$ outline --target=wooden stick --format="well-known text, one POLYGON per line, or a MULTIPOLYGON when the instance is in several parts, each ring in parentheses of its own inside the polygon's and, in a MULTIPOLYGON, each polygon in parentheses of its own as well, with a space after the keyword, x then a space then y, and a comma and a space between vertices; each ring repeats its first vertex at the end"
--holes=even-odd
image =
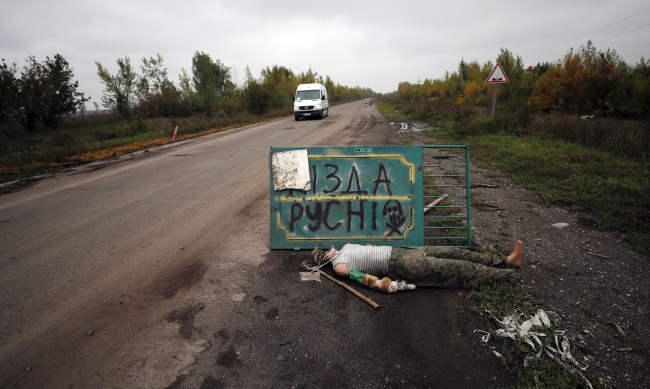
POLYGON ((496 210, 500 210, 503 209, 498 206, 493 205, 485 203, 477 202, 473 202, 473 206, 478 208, 479 207, 483 207, 492 208, 496 210))
POLYGON ((587 254, 602 258, 607 259, 612 259, 611 257, 604 255, 596 253, 590 251, 586 248, 581 245, 579 245, 580 248, 584 250, 587 254))
POLYGON ((425 207, 424 214, 425 214, 432 210, 433 208, 431 207, 434 207, 441 203, 448 195, 446 193, 435 200, 425 207))
POLYGON ((613 323, 614 326, 621 336, 626 336, 626 334, 623 330, 617 323, 613 323))
POLYGON ((358 292, 354 289, 346 284, 330 276, 330 275, 319 269, 318 268, 319 273, 327 278, 333 282, 341 286, 376 309, 381 306, 369 298, 358 292))

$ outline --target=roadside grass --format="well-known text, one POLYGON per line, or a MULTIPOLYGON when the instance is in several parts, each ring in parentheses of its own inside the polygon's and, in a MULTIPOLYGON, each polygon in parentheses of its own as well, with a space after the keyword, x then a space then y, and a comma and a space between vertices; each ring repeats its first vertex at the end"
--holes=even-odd
MULTIPOLYGON (((430 137, 447 142, 465 143, 469 145, 471 158, 477 165, 495 168, 525 188, 535 191, 548 203, 564 206, 576 212, 581 222, 601 229, 614 231, 620 234, 623 241, 636 251, 646 254, 650 253, 650 181, 650 162, 644 159, 625 158, 608 152, 583 146, 540 133, 521 135, 506 132, 490 133, 477 132, 472 135, 461 135, 452 127, 445 126, 441 129, 431 130, 426 133, 430 137)), ((394 105, 378 99, 376 106, 388 120, 393 120, 395 113, 394 105)))
POLYGON ((402 106, 398 104, 390 104, 386 102, 382 99, 375 99, 375 103, 377 108, 388 121, 394 122, 414 120, 412 116, 413 110, 406 109, 402 106))
POLYGON ((200 114, 182 118, 153 118, 149 119, 135 118, 128 120, 114 117, 108 114, 66 118, 65 122, 55 130, 39 127, 32 133, 26 133, 19 127, 10 128, 1 139, 0 146, 0 183, 22 179, 63 168, 71 164, 75 164, 108 159, 131 152, 171 143, 173 130, 178 124, 178 133, 175 141, 187 139, 225 130, 230 128, 286 115, 286 112, 276 111, 263 116, 256 116, 246 113, 233 116, 221 115, 208 116, 200 114))
POLYGON ((599 228, 618 232, 626 243, 635 250, 646 254, 650 253, 650 192, 650 163, 618 157, 605 152, 548 137, 534 136, 526 136, 520 137, 508 134, 485 134, 461 139, 469 144, 472 157, 481 165, 496 168, 524 187, 534 191, 550 204, 558 204, 569 208, 575 212, 583 223, 599 228))

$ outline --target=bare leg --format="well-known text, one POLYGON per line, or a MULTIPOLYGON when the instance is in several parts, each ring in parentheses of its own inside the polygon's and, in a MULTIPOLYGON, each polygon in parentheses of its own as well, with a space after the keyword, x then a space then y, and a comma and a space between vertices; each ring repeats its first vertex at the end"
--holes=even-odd
POLYGON ((506 261, 507 264, 518 268, 522 266, 523 262, 522 256, 523 252, 523 243, 521 240, 517 240, 514 245, 513 252, 507 256, 506 261))

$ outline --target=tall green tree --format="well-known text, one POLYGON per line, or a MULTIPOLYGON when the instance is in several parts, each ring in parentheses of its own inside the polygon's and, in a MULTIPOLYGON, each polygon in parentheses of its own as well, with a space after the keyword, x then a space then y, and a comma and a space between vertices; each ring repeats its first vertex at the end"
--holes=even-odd
POLYGON ((31 56, 26 59, 26 64, 23 68, 19 82, 19 95, 20 117, 21 123, 27 132, 32 132, 35 128, 35 124, 42 115, 43 109, 43 97, 45 93, 45 89, 44 80, 45 78, 43 65, 37 62, 34 56, 31 56))
POLYGON ((284 66, 275 65, 275 66, 262 69, 261 74, 261 83, 265 89, 266 89, 271 100, 269 104, 271 108, 278 109, 291 106, 291 98, 295 92, 297 84, 293 72, 284 66))
POLYGON ((3 63, 2 70, 3 88, 7 88, 8 96, 12 96, 13 104, 9 105, 13 116, 19 120, 26 131, 30 132, 34 130, 36 122, 40 121, 47 127, 56 128, 62 117, 73 114, 85 104, 90 98, 84 98, 84 94, 77 91, 78 82, 73 80, 74 74, 65 58, 58 54, 51 58, 47 57, 43 63, 39 63, 33 55, 26 58, 26 64, 22 69, 20 78, 16 78, 12 82, 10 73, 15 73, 15 66, 8 67, 3 63))
POLYGON ((196 103, 196 95, 192 87, 192 77, 188 73, 186 69, 182 67, 179 77, 179 82, 180 98, 182 103, 188 106, 193 107, 196 103))
POLYGON ((532 91, 532 89, 528 82, 528 77, 525 71, 522 58, 519 56, 515 56, 507 49, 501 48, 499 55, 497 57, 497 62, 501 65, 509 80, 509 84, 501 91, 506 99, 512 97, 519 99, 527 99, 532 91))
POLYGON ((142 58, 141 73, 138 79, 138 84, 137 88, 139 101, 138 106, 139 110, 146 116, 155 116, 159 115, 168 117, 178 115, 183 111, 180 105, 180 93, 173 83, 169 80, 163 57, 158 53, 156 57, 142 58))
MULTIPOLYGON (((331 102, 336 102, 341 100, 340 96, 339 95, 339 91, 334 82, 331 78, 330 76, 326 76, 325 79, 324 84, 328 93, 328 100, 331 102)), ((295 93, 295 88, 292 88, 292 94, 295 93)))
POLYGON ((137 75, 131 65, 129 57, 117 58, 118 72, 114 75, 109 73, 107 69, 98 62, 96 62, 99 77, 105 88, 102 97, 102 104, 113 112, 125 117, 129 117, 137 103, 136 89, 137 85, 137 75))
POLYGON ((164 63, 163 57, 158 53, 156 57, 142 58, 141 72, 138 83, 138 91, 141 95, 141 98, 146 97, 148 95, 161 95, 164 89, 172 87, 173 83, 168 78, 168 73, 164 63))
POLYGON ((614 99, 617 89, 621 87, 628 72, 628 67, 615 50, 609 49, 605 51, 598 51, 590 40, 586 45, 581 47, 580 54, 581 63, 584 69, 585 85, 583 98, 585 102, 586 109, 597 112, 603 115, 613 114, 616 110, 616 106, 614 99))
POLYGON ((197 51, 192 59, 192 68, 193 82, 198 101, 200 108, 210 116, 215 112, 218 102, 226 96, 232 83, 230 73, 230 69, 223 64, 218 60, 213 61, 207 53, 197 51))
POLYGON ((646 117, 650 116, 650 60, 646 60, 643 56, 640 61, 631 69, 628 84, 629 85, 627 95, 628 96, 626 108, 626 115, 634 117, 646 117))
POLYGON ((86 98, 84 94, 77 91, 78 85, 78 81, 73 81, 74 74, 66 59, 59 54, 55 54, 52 58, 47 57, 43 65, 43 82, 44 88, 42 98, 42 106, 41 119, 44 125, 54 128, 57 127, 62 116, 73 114, 78 110, 85 111, 85 103, 91 98, 86 98))
POLYGON ((315 72, 310 68, 305 72, 301 72, 298 76, 299 83, 323 83, 323 80, 321 76, 316 72, 315 72))
POLYGON ((3 58, 0 65, 0 133, 7 135, 9 134, 9 123, 18 119, 19 117, 19 90, 18 79, 16 78, 17 66, 15 63, 11 64, 7 64, 3 58))
POLYGON ((246 79, 244 89, 244 93, 246 100, 248 111, 255 115, 263 115, 268 111, 270 103, 270 97, 271 95, 268 89, 259 81, 253 77, 249 67, 246 67, 246 79))

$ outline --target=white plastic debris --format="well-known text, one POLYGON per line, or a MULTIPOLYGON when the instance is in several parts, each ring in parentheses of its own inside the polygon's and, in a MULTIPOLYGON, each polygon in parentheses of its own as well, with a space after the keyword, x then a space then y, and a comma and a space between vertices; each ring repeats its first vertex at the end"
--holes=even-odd
POLYGON ((560 222, 558 223, 552 224, 552 227, 559 229, 562 229, 568 226, 569 226, 569 224, 564 222, 560 222))
POLYGON ((487 331, 478 330, 474 330, 475 333, 478 332, 485 334, 481 338, 484 343, 487 343, 489 340, 491 336, 491 333, 487 331))
MULTIPOLYGON (((526 318, 524 314, 517 313, 507 316, 500 320, 496 318, 489 312, 487 312, 501 327, 492 332, 492 335, 500 337, 506 337, 516 341, 521 341, 531 347, 535 353, 535 357, 527 357, 524 361, 524 366, 528 366, 529 359, 540 358, 544 354, 555 361, 568 371, 579 375, 586 383, 587 387, 591 389, 592 385, 576 368, 583 371, 587 369, 587 366, 583 366, 578 363, 571 354, 569 341, 564 335, 564 331, 556 330, 552 329, 550 321, 548 316, 544 310, 540 309, 532 317, 526 318), (541 340, 550 336, 552 340, 546 344, 541 340)), ((490 333, 481 337, 483 341, 488 342, 490 333)), ((495 355, 500 356, 495 351, 495 355)))
POLYGON ((321 282, 320 273, 316 272, 310 272, 312 271, 308 272, 300 272, 300 275, 301 281, 316 281, 321 282))

